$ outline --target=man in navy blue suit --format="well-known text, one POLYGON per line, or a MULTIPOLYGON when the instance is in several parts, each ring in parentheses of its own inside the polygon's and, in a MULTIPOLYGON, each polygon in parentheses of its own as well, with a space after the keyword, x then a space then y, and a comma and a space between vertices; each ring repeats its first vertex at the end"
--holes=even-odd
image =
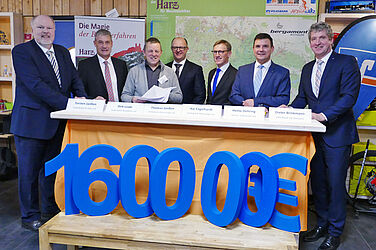
POLYGON ((192 104, 203 104, 205 101, 206 93, 205 82, 202 67, 186 59, 186 55, 189 49, 187 39, 180 37, 175 37, 172 41, 171 46, 172 54, 173 52, 174 61, 167 63, 166 65, 172 68, 176 74, 178 78, 180 87, 182 91, 183 95, 183 103, 192 104))
POLYGON ((272 37, 268 34, 264 33, 260 33, 255 36, 253 44, 253 50, 256 61, 250 64, 244 65, 239 67, 234 83, 232 87, 232 91, 229 99, 232 104, 254 107, 264 106, 265 107, 276 107, 284 104, 288 104, 290 95, 290 79, 289 70, 272 62, 271 55, 274 50, 273 41, 272 37))
POLYGON ((72 93, 76 96, 82 98, 86 97, 83 85, 73 64, 69 52, 64 47, 53 44, 55 33, 55 24, 50 16, 37 16, 32 19, 31 24, 34 39, 30 41, 16 46, 12 52, 13 63, 16 75, 16 97, 13 109, 11 125, 11 131, 15 136, 15 141, 18 158, 18 172, 19 196, 22 224, 24 228, 35 231, 46 221, 59 211, 54 199, 54 189, 55 175, 45 176, 44 166, 45 162, 52 159, 60 153, 66 122, 49 118, 51 112, 65 109, 69 97, 72 93), (40 189, 41 207, 39 207, 39 195, 38 188, 40 189))
POLYGON ((319 249, 337 249, 340 243, 340 236, 343 232, 346 215, 346 199, 345 182, 349 157, 352 144, 359 141, 358 135, 352 108, 357 99, 361 80, 360 73, 356 59, 348 55, 338 54, 332 51, 333 35, 331 27, 323 21, 312 25, 309 31, 309 38, 310 46, 315 55, 315 59, 305 65, 302 70, 298 95, 290 106, 297 108, 304 108, 307 104, 312 111, 312 118, 323 123, 326 127, 326 133, 313 133, 316 151, 311 161, 311 183, 315 207, 317 214, 317 226, 303 236, 303 241, 315 241, 325 236, 325 240, 321 244, 319 249))

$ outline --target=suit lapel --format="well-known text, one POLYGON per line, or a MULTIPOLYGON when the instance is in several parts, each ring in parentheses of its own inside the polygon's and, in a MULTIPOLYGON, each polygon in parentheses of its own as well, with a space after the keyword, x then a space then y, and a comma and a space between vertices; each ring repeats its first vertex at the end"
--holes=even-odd
POLYGON ((227 80, 229 76, 229 72, 231 69, 231 64, 230 64, 226 71, 224 73, 222 77, 218 83, 217 84, 216 91, 214 92, 214 96, 216 96, 216 94, 221 92, 220 90, 225 87, 226 86, 224 86, 227 81, 227 80))
POLYGON ((249 83, 250 83, 249 85, 250 91, 252 94, 252 96, 257 97, 255 96, 254 87, 253 81, 254 71, 254 67, 255 63, 256 62, 252 63, 249 65, 250 69, 249 73, 250 71, 250 73, 248 77, 249 77, 249 83))
MULTIPOLYGON (((56 58, 58 65, 61 81, 61 87, 64 88, 65 86, 64 82, 65 78, 65 73, 64 75, 65 69, 65 65, 62 53, 54 46, 54 49, 56 58)), ((55 76, 57 83, 58 81, 56 75, 53 69, 52 69, 53 73, 55 76)), ((52 66, 50 67, 52 68, 52 66)))
POLYGON ((94 64, 93 66, 97 69, 93 69, 93 72, 96 72, 98 81, 101 86, 105 91, 107 94, 107 88, 105 82, 104 76, 103 76, 101 67, 99 62, 98 55, 95 55, 94 58, 94 64))
POLYGON ((120 90, 121 86, 120 83, 120 79, 121 79, 120 75, 119 75, 122 69, 120 68, 120 64, 118 64, 116 60, 112 60, 111 58, 115 71, 115 72, 117 79, 117 85, 118 93, 121 93, 122 90, 120 90))
POLYGON ((334 68, 335 60, 335 52, 332 52, 332 53, 328 60, 324 70, 322 74, 320 84, 319 93, 318 97, 320 97, 320 95, 326 83, 325 83, 328 76, 332 70, 333 66, 334 68))
MULTIPOLYGON (((271 82, 270 80, 272 76, 273 75, 275 70, 275 66, 273 62, 272 61, 269 69, 263 81, 262 82, 262 83, 257 96, 259 96, 263 93, 264 89, 267 89, 268 88, 267 83, 271 82)), ((252 76, 252 82, 253 80, 253 74, 252 76)))

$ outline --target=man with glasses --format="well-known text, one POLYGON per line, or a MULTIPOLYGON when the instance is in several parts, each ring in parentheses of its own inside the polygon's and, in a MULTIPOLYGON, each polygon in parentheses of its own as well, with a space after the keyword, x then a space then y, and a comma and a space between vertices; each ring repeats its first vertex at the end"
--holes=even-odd
POLYGON ((178 78, 179 82, 183 95, 183 103, 194 104, 203 104, 205 100, 205 82, 202 67, 186 59, 186 55, 188 51, 188 43, 186 39, 181 37, 175 37, 172 41, 171 45, 171 49, 173 53, 174 61, 167 63, 166 65, 172 68, 176 74, 178 78))
POLYGON ((214 43, 212 52, 214 60, 218 68, 213 69, 209 72, 208 81, 207 100, 207 104, 219 105, 230 104, 229 97, 231 92, 232 86, 234 82, 237 71, 229 62, 231 55, 231 45, 228 41, 224 40, 220 40, 214 43))
POLYGON ((272 62, 271 55, 274 50, 273 41, 272 37, 268 34, 264 33, 260 33, 255 36, 253 44, 253 51, 256 61, 250 64, 244 65, 240 67, 235 80, 230 97, 231 104, 255 107, 277 107, 283 104, 288 105, 290 94, 290 79, 289 70, 272 62))
POLYGON ((151 37, 146 40, 144 48, 145 63, 142 63, 130 69, 124 88, 122 92, 121 99, 124 102, 128 102, 141 103, 146 101, 140 99, 141 96, 145 94, 148 90, 154 86, 158 86, 162 88, 166 88, 173 87, 169 95, 168 102, 171 103, 181 103, 183 98, 177 77, 174 71, 169 67, 163 64, 160 60, 162 53, 162 48, 160 42, 157 38, 151 37))

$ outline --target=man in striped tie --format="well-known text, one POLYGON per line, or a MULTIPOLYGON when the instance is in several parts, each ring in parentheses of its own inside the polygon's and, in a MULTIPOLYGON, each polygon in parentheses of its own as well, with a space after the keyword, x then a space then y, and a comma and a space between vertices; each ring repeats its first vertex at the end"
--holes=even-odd
POLYGON ((119 59, 111 56, 113 44, 112 37, 110 31, 104 29, 100 29, 95 34, 94 46, 96 47, 97 55, 84 60, 80 61, 78 65, 78 72, 84 84, 85 90, 90 99, 103 99, 114 102, 119 102, 120 98, 126 79, 128 72, 125 61, 119 59))
POLYGON ((32 19, 31 24, 34 39, 28 42, 17 45, 12 51, 12 56, 16 77, 16 97, 13 109, 11 125, 11 131, 14 135, 18 161, 18 174, 19 196, 22 224, 24 228, 35 231, 47 220, 59 212, 54 196, 54 189, 55 175, 45 176, 44 162, 51 160, 60 153, 66 122, 49 118, 51 112, 65 109, 69 98, 72 94, 76 97, 83 98, 87 97, 83 85, 73 64, 68 50, 61 46, 53 44, 55 33, 55 25, 53 19, 48 16, 37 16, 32 19), (41 197, 41 206, 38 204, 41 197))

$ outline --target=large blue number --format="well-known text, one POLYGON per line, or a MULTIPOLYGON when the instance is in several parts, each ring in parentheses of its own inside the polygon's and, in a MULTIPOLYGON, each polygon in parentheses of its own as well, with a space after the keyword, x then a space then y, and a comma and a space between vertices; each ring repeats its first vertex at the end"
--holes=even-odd
POLYGON ((247 200, 248 196, 247 192, 244 196, 242 205, 242 209, 239 215, 239 219, 244 223, 251 226, 258 227, 265 225, 269 220, 274 210, 276 202, 276 198, 278 190, 278 173, 269 157, 263 153, 257 152, 252 152, 244 155, 240 158, 247 174, 246 179, 247 181, 249 175, 250 181, 254 182, 254 186, 249 188, 249 195, 254 196, 258 211, 254 212, 249 210, 247 200), (257 165, 259 169, 257 174, 249 174, 252 165, 257 165))
POLYGON ((45 175, 47 176, 52 174, 56 172, 64 165, 65 190, 65 215, 75 214, 79 214, 80 210, 77 207, 73 199, 72 182, 77 163, 79 159, 78 150, 78 144, 67 144, 64 150, 57 156, 53 159, 45 163, 45 175))
POLYGON ((149 169, 149 179, 151 179, 150 176, 152 164, 159 153, 156 149, 150 146, 144 145, 137 145, 128 150, 125 154, 122 161, 120 166, 119 179, 119 186, 120 192, 121 202, 124 208, 128 214, 136 218, 141 218, 149 216, 153 213, 153 210, 150 203, 150 191, 151 189, 149 184, 149 192, 147 200, 142 204, 137 203, 135 187, 135 176, 137 164, 138 160, 143 157, 147 158, 149 169))
MULTIPOLYGON (((289 167, 297 170, 306 176, 308 162, 307 158, 301 156, 296 154, 288 153, 282 153, 272 156, 271 159, 274 163, 277 169, 285 167, 289 167)), ((273 226, 282 230, 293 232, 299 232, 301 228, 299 215, 295 216, 288 216, 281 213, 275 209, 271 219, 270 219, 269 223, 273 226)), ((298 200, 296 196, 280 193, 278 193, 278 197, 277 202, 282 203, 293 206, 298 206, 298 200)), ((285 190, 296 191, 296 183, 297 182, 280 178, 279 180, 280 188, 285 190)))
POLYGON ((113 211, 119 202, 118 179, 116 175, 112 171, 104 169, 99 169, 92 171, 89 173, 92 162, 99 157, 103 157, 107 159, 110 165, 120 165, 122 157, 119 151, 114 147, 107 145, 96 145, 89 148, 83 152, 78 162, 73 179, 73 194, 74 200, 78 208, 85 214, 95 216, 100 215, 104 215, 113 211), (101 202, 95 202, 91 200, 88 192, 90 184, 95 181, 103 181, 107 187, 107 197, 101 202))
POLYGON ((234 221, 238 217, 241 207, 245 191, 245 174, 243 165, 239 158, 233 153, 225 151, 217 152, 212 155, 207 162, 203 174, 201 188, 201 204, 203 212, 207 219, 212 223, 218 226, 226 226, 234 221), (228 187, 224 208, 221 213, 216 206, 216 195, 219 173, 223 163, 227 166, 229 174, 228 187))
POLYGON ((176 219, 184 215, 188 210, 191 204, 193 198, 195 186, 195 167, 193 159, 189 153, 179 148, 170 148, 161 152, 154 161, 151 173, 150 184, 149 188, 151 191, 151 202, 153 210, 158 217, 165 220, 169 220, 176 219), (178 161, 180 166, 180 177, 178 197, 174 205, 169 207, 166 204, 165 194, 167 173, 170 163, 174 161, 178 161))

